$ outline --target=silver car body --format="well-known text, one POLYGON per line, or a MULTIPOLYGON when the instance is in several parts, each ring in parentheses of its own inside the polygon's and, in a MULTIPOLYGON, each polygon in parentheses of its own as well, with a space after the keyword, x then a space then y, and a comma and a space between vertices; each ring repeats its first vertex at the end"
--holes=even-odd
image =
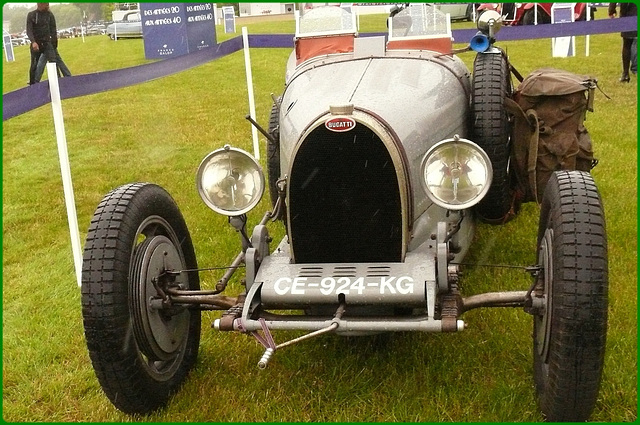
MULTIPOLYGON (((429 200, 421 184, 421 164, 428 150, 442 140, 468 137, 470 73, 460 59, 451 54, 451 30, 446 15, 429 5, 415 5, 394 17, 388 43, 383 37, 357 38, 348 13, 338 8, 316 8, 302 16, 298 25, 295 50, 289 60, 279 115, 281 180, 286 181, 287 223, 288 235, 273 253, 260 252, 261 263, 256 275, 247 277, 248 296, 240 327, 249 330, 259 329, 261 324, 249 318, 251 304, 259 303, 266 308, 295 308, 336 305, 341 298, 347 305, 427 307, 426 315, 414 321, 359 321, 341 324, 339 333, 397 330, 442 331, 441 321, 434 319, 437 292, 446 290, 446 272, 437 268, 436 259, 448 229, 459 225, 454 237, 458 250, 452 254, 458 261, 466 254, 473 232, 473 222, 470 211, 448 211, 429 200), (313 165, 313 158, 320 155, 335 156, 329 140, 323 140, 327 125, 334 120, 338 124, 353 122, 366 131, 353 135, 354 141, 363 134, 377 141, 336 161, 344 161, 341 167, 329 168, 313 165), (377 143, 387 155, 394 169, 386 176, 391 185, 382 187, 364 187, 365 181, 351 181, 354 174, 379 173, 372 164, 378 159, 366 153, 377 143), (388 212, 398 222, 394 227, 373 218, 383 207, 377 208, 375 199, 397 196, 399 214, 388 212), (355 200, 348 197, 356 192, 367 193, 355 206, 340 206, 355 200), (389 250, 383 234, 395 232, 395 248, 389 250), (341 181, 352 189, 333 190, 341 181), (341 279, 344 285, 360 288, 339 290, 341 279), (363 167, 350 174, 350 165, 363 167), (365 164, 355 165, 366 156, 365 164), (315 29, 330 28, 324 32, 315 29), (318 50, 319 39, 323 47, 318 50)), ((267 323, 271 329, 318 329, 328 326, 325 322, 290 322, 280 320, 267 323)), ((447 263, 447 258, 440 258, 441 265, 447 263)))

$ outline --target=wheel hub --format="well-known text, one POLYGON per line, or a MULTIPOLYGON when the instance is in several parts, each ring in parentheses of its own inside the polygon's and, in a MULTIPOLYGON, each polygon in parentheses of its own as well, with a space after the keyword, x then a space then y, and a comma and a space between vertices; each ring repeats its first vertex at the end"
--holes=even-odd
POLYGON ((547 229, 541 242, 538 255, 538 261, 543 270, 540 276, 536 291, 536 296, 544 299, 542 308, 534 318, 536 326, 536 334, 535 334, 537 353, 546 364, 548 358, 550 334, 551 334, 552 302, 553 264, 553 250, 552 246, 553 236, 553 229, 547 229))
MULTIPOLYGON (((189 312, 184 310, 176 314, 168 314, 170 310, 157 308, 155 302, 152 307, 152 302, 162 298, 155 285, 162 287, 161 279, 167 270, 180 270, 184 267, 180 254, 170 239, 161 235, 147 238, 137 249, 133 262, 132 285, 132 292, 131 296, 134 333, 140 350, 150 359, 163 360, 170 360, 179 352, 188 332, 189 324, 189 312)), ((180 284, 180 275, 176 283, 180 284)))

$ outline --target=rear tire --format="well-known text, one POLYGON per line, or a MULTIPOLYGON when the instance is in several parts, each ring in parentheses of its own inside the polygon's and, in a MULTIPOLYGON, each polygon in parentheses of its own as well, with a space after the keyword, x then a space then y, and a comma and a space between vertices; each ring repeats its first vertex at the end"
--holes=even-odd
MULTIPOLYGON (((132 184, 117 188, 103 198, 92 218, 85 245, 82 275, 82 310, 86 340, 90 356, 96 375, 106 395, 117 408, 128 414, 147 414, 165 405, 171 396, 183 383, 196 361, 200 337, 201 320, 199 311, 174 306, 154 308, 150 300, 159 298, 155 285, 161 286, 166 278, 162 271, 196 269, 197 264, 190 236, 183 218, 175 203, 168 193, 158 186, 149 184, 132 184)), ((179 274, 169 283, 183 289, 199 289, 198 272, 192 271, 179 274)))
POLYGON ((510 158, 512 121, 504 106, 504 100, 512 94, 509 65, 504 51, 497 53, 478 53, 475 58, 472 85, 472 120, 471 127, 474 141, 487 152, 492 164, 493 176, 491 186, 487 194, 475 208, 476 213, 486 221, 496 223, 503 223, 514 217, 518 206, 514 204, 514 195, 510 171, 510 158))
POLYGON ((534 328, 533 341, 534 375, 539 406, 547 421, 587 421, 594 407, 600 384, 603 369, 607 326, 608 284, 607 243, 604 214, 597 188, 589 173, 577 171, 562 171, 553 173, 546 187, 543 197, 538 235, 538 257, 543 269, 537 281, 534 295, 540 299, 546 296, 546 306, 534 311, 534 328))

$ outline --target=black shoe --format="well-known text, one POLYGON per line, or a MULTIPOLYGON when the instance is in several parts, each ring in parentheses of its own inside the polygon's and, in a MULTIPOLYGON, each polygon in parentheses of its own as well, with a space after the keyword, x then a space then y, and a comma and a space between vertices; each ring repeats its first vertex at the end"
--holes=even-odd
POLYGON ((630 82, 630 78, 628 74, 624 72, 619 80, 621 82, 630 82))

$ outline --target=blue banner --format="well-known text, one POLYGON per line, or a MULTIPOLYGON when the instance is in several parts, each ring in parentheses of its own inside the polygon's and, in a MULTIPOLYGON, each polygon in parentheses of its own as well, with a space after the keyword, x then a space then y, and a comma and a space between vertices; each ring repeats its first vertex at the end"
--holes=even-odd
POLYGON ((145 54, 145 59, 153 59, 164 58, 183 55, 188 53, 188 49, 186 31, 186 21, 184 8, 184 4, 180 3, 140 3, 141 16, 144 42, 145 54))
POLYGON ((226 6, 222 8, 223 17, 224 21, 224 25, 225 33, 236 33, 235 24, 235 12, 233 7, 226 6))
POLYGON ((215 25, 213 7, 213 3, 140 3, 145 53, 145 59, 160 59, 192 53, 205 48, 216 46, 215 25))
MULTIPOLYGON (((567 37, 558 37, 552 38, 552 53, 553 57, 568 57, 575 56, 575 37, 571 36, 567 37)), ((554 24, 561 24, 572 23, 574 19, 574 3, 569 3, 565 4, 559 3, 552 4, 551 15, 553 25, 554 24)))
POLYGON ((185 3, 186 10, 187 28, 188 49, 191 54, 202 49, 215 46, 217 42, 215 29, 214 8, 213 3, 185 3))
POLYGON ((10 62, 15 60, 11 35, 5 31, 3 31, 3 48, 5 52, 5 56, 7 61, 10 62))

